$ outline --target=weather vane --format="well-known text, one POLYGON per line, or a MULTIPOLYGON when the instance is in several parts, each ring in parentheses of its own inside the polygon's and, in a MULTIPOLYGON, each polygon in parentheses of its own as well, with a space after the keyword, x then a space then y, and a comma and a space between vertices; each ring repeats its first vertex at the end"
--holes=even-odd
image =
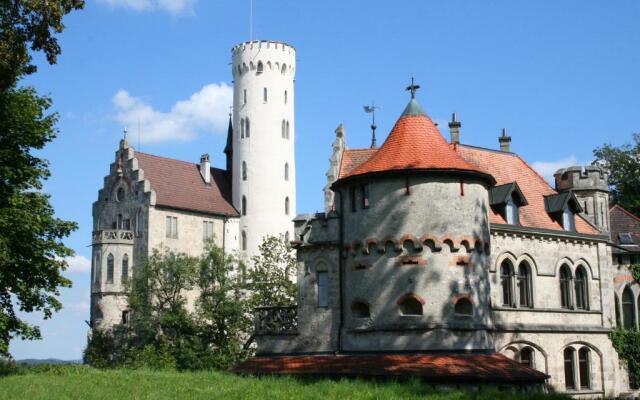
POLYGON ((415 99, 415 94, 418 89, 420 89, 420 86, 414 83, 414 78, 412 75, 411 80, 411 85, 410 85, 405 89, 411 92, 411 98, 414 99, 415 99))
POLYGON ((372 101, 372 105, 365 105, 363 110, 367 113, 371 113, 372 115, 372 122, 371 126, 372 134, 371 148, 376 148, 376 140, 375 131, 377 127, 375 123, 375 111, 380 109, 380 107, 379 106, 375 106, 373 102, 372 101))

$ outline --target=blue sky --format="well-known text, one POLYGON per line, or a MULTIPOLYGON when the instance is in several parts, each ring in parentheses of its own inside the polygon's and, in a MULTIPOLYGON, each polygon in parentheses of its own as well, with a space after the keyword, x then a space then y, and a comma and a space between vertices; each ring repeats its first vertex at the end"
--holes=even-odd
MULTIPOLYGON (((413 75, 421 86, 418 100, 448 138, 446 123, 454 111, 462 122, 461 142, 497 149, 499 131, 505 126, 514 140, 511 147, 547 177, 558 167, 591 160, 592 150, 606 141, 618 145, 630 141, 631 133, 640 131, 640 28, 640 1, 420 1, 309 1, 254 0, 253 38, 285 41, 297 48, 296 107, 298 213, 320 210, 334 129, 341 122, 346 125, 349 147, 368 147, 370 119, 361 107, 373 101, 382 108, 377 115, 379 143, 384 139, 409 99, 404 89, 413 75)), ((91 231, 91 208, 126 125, 131 143, 138 148, 138 131, 143 151, 196 162, 204 151, 211 153, 214 165, 223 166, 223 153, 231 81, 230 48, 249 39, 249 2, 209 0, 88 0, 87 8, 66 18, 67 29, 60 37, 63 53, 55 67, 41 62, 39 72, 23 82, 54 98, 54 110, 60 113, 60 136, 40 154, 50 160, 53 177, 44 184, 59 217, 78 221, 79 229, 66 242, 78 253, 67 273, 75 285, 61 294, 65 309, 44 323, 36 313, 25 318, 42 324, 43 341, 12 343, 11 350, 15 357, 79 359, 86 342, 89 299, 89 263, 91 231)))

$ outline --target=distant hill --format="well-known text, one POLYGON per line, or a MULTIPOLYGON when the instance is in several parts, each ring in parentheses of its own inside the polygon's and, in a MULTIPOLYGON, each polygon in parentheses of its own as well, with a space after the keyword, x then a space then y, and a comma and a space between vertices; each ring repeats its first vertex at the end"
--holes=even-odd
POLYGON ((25 359, 17 360, 18 363, 28 365, 54 364, 82 364, 82 360, 64 360, 53 358, 46 359, 25 359))

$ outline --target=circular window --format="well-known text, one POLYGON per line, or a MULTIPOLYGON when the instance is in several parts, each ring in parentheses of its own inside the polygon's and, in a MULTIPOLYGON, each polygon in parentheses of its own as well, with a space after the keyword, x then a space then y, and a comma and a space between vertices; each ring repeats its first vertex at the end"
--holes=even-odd
POLYGON ((117 201, 121 201, 124 200, 125 194, 124 188, 120 187, 117 191, 116 195, 116 199, 117 201))

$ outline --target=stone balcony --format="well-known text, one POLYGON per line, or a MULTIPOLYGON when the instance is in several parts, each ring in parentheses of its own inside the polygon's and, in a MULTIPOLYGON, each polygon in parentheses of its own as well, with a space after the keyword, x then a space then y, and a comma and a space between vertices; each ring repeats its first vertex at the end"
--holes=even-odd
POLYGON ((297 334, 298 317, 297 312, 297 305, 292 306, 281 306, 259 307, 254 309, 255 325, 255 335, 276 335, 297 334))
POLYGON ((134 239, 134 235, 133 231, 128 230, 112 229, 107 230, 93 231, 92 242, 93 245, 100 244, 120 244, 133 245, 134 239))

